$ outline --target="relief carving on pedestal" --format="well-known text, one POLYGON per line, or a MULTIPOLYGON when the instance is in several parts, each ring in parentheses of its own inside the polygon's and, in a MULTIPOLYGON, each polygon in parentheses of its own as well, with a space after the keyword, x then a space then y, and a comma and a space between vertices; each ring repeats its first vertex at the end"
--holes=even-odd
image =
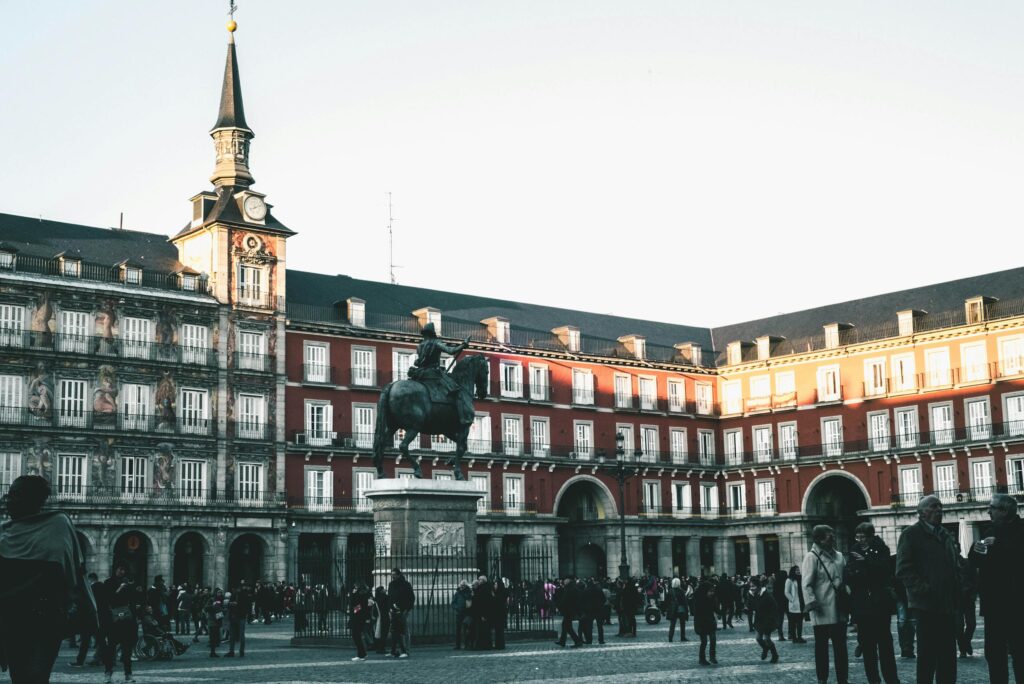
POLYGON ((419 546, 424 552, 429 553, 456 548, 465 548, 465 525, 461 522, 419 522, 419 546))

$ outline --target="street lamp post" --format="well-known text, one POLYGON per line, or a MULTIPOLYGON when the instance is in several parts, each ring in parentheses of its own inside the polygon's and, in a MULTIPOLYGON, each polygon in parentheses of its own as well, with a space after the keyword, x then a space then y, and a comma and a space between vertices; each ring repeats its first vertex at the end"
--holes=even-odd
POLYGON ((624 487, 626 482, 632 475, 631 469, 626 468, 624 442, 625 436, 619 431, 616 435, 616 465, 612 473, 616 478, 619 488, 619 501, 620 553, 619 576, 624 579, 628 579, 630 575, 630 568, 627 560, 625 534, 624 499, 624 487))

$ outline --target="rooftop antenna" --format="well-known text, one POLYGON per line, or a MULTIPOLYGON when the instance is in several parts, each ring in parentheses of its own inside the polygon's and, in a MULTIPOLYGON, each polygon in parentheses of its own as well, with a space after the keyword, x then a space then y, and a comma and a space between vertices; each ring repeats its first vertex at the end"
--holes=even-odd
POLYGON ((119 230, 123 230, 123 220, 124 214, 123 210, 120 214, 119 230))
POLYGON ((397 280, 395 274, 395 266, 393 256, 393 226, 392 205, 392 194, 389 190, 387 194, 388 202, 388 227, 389 249, 389 271, 390 283, 393 285, 397 284, 397 280))

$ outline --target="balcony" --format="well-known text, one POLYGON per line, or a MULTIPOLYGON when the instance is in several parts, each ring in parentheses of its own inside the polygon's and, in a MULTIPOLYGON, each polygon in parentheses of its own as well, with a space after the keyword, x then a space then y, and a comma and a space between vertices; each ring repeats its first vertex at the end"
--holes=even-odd
POLYGON ((303 364, 303 382, 309 384, 314 384, 335 385, 335 369, 331 366, 324 364, 303 364))
POLYGON ((866 400, 867 399, 882 398, 888 396, 890 383, 889 379, 883 379, 878 382, 866 383, 862 383, 862 394, 866 400))
POLYGON ((275 358, 265 354, 242 352, 234 352, 234 363, 233 367, 238 370, 246 370, 262 372, 268 372, 272 370, 272 359, 275 358))
POLYGON ((728 512, 728 517, 734 519, 741 519, 747 517, 747 506, 742 506, 740 507, 730 508, 728 512))
POLYGON ((391 373, 387 373, 369 368, 353 366, 349 370, 349 383, 352 388, 380 389, 390 383, 392 378, 391 373))
MULTIPOLYGON (((118 284, 124 284, 124 278, 120 267, 86 262, 78 262, 78 269, 65 271, 59 259, 18 254, 0 264, 1 271, 51 276, 59 276, 81 280, 118 284)), ((209 294, 210 286, 207 277, 198 275, 185 279, 181 273, 172 273, 156 271, 146 268, 141 273, 135 282, 129 283, 131 286, 167 290, 193 292, 198 295, 209 294)))
POLYGON ((747 413, 755 413, 766 412, 772 409, 772 402, 771 397, 767 396, 762 397, 754 397, 750 398, 745 401, 745 409, 747 413))
POLYGON ((235 435, 237 439, 252 440, 267 440, 269 431, 267 422, 248 420, 241 420, 235 422, 235 435))
POLYGON ((688 506, 681 507, 677 507, 672 510, 672 516, 676 518, 688 518, 693 515, 693 511, 692 507, 688 506))
POLYGON ((146 432, 162 434, 184 434, 211 435, 212 422, 208 419, 190 416, 141 413, 100 413, 89 411, 63 410, 33 410, 23 407, 0 407, 0 425, 10 425, 34 428, 50 428, 54 427, 105 431, 146 432))
POLYGON ((841 387, 836 389, 824 389, 820 388, 815 391, 815 404, 822 404, 839 403, 843 401, 843 392, 841 387))
POLYGON ((573 405, 582 406, 594 406, 595 391, 591 389, 574 388, 572 391, 572 401, 573 405))
POLYGON ((795 391, 781 394, 774 394, 772 397, 772 409, 775 411, 790 409, 795 409, 797 406, 797 394, 795 391))
POLYGON ((636 410, 636 401, 634 396, 630 394, 615 393, 614 398, 614 408, 618 410, 636 410))
POLYGON ((494 382, 492 391, 495 396, 506 399, 524 399, 524 386, 522 382, 511 382, 503 379, 494 382))
POLYGON ((529 386, 529 399, 532 401, 547 402, 551 402, 551 386, 547 383, 531 383, 529 386))
POLYGON ((918 386, 929 390, 952 387, 954 383, 954 378, 955 374, 953 369, 936 369, 919 374, 918 379, 918 386))
POLYGON ((184 506, 199 505, 217 507, 246 508, 280 508, 286 499, 282 493, 252 490, 244 492, 220 491, 214 488, 191 488, 181 489, 174 487, 165 488, 80 485, 75 482, 56 482, 51 500, 55 502, 85 504, 91 506, 124 506, 133 507, 184 506))
POLYGON ((151 361, 165 363, 212 366, 217 366, 217 351, 204 347, 193 347, 119 338, 59 333, 41 333, 22 331, 0 330, 0 348, 11 348, 42 352, 50 356, 54 353, 111 358, 151 361))
POLYGON ((760 517, 766 517, 775 516, 777 512, 776 502, 772 501, 773 502, 760 503, 755 506, 754 514, 760 517))
POLYGON ((274 299, 270 293, 260 287, 244 286, 239 286, 236 291, 236 297, 235 301, 236 305, 249 308, 271 309, 274 308, 274 299))

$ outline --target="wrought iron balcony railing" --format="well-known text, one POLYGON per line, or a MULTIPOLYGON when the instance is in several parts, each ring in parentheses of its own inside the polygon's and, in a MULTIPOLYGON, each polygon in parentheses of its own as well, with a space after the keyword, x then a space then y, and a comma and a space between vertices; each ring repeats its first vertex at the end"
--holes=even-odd
POLYGON ((0 426, 7 425, 46 428, 58 427, 97 430, 114 430, 134 432, 148 432, 174 434, 210 435, 212 431, 212 420, 180 413, 176 415, 122 412, 99 412, 56 408, 36 409, 0 406, 0 426))
POLYGON ((254 487, 233 491, 225 491, 199 486, 155 488, 143 486, 121 485, 86 485, 73 480, 55 478, 50 502, 87 504, 92 505, 141 507, 146 506, 225 506, 241 508, 266 508, 282 506, 286 501, 283 493, 270 492, 254 487))
POLYGON ((235 351, 234 356, 234 368, 240 370, 247 370, 265 372, 273 371, 273 362, 275 357, 265 354, 242 352, 235 351))
POLYGON ((44 333, 5 329, 0 329, 0 348, 16 349, 52 353, 152 361, 168 363, 213 366, 217 366, 217 351, 208 348, 113 337, 59 333, 44 333))

